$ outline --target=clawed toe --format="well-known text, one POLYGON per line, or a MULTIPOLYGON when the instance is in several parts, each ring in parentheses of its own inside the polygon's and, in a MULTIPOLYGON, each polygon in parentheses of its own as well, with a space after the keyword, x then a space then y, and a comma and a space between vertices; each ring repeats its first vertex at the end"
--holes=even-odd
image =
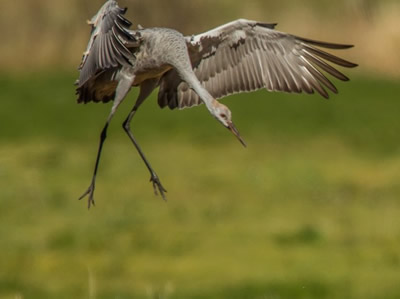
POLYGON ((94 195, 94 186, 92 183, 87 190, 79 197, 79 201, 88 195, 88 209, 90 209, 91 205, 95 206, 94 195))
POLYGON ((159 195, 157 194, 160 193, 164 201, 166 198, 165 194, 167 191, 162 185, 159 179, 156 175, 152 175, 150 179, 150 182, 152 182, 154 190, 155 195, 159 195))
MULTIPOLYGON (((151 174, 150 182, 152 183, 155 195, 161 194, 160 195, 162 196, 163 200, 167 200, 165 194, 167 191, 162 185, 157 175, 153 174, 152 176, 151 174)), ((87 196, 88 196, 88 208, 89 210, 91 206, 95 206, 94 196, 94 192, 95 188, 94 183, 92 182, 88 189, 79 197, 79 200, 81 200, 87 196)))

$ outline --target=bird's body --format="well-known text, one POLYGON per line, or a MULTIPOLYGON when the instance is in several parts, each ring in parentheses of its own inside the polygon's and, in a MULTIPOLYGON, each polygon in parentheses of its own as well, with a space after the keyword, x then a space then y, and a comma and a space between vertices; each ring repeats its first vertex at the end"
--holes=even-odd
MULTIPOLYGON (((140 41, 131 48, 135 50, 135 55, 129 61, 130 65, 126 63, 125 70, 135 75, 134 81, 132 82, 132 86, 139 86, 145 81, 151 79, 159 79, 165 73, 173 68, 173 64, 179 62, 179 55, 184 55, 188 56, 183 35, 176 31, 171 29, 161 28, 153 28, 134 31, 130 31, 131 35, 140 36, 140 41), (171 47, 171 40, 174 40, 174 48, 171 47)), ((115 90, 118 80, 113 80, 122 69, 119 64, 117 67, 105 68, 100 69, 99 75, 89 76, 88 80, 83 84, 78 83, 83 88, 87 87, 95 92, 91 94, 86 94, 83 92, 79 92, 78 102, 88 102, 92 101, 99 102, 107 102, 114 99, 111 96, 115 90), (108 94, 105 94, 106 90, 103 86, 109 84, 108 94)), ((79 82, 85 81, 86 78, 78 81, 79 82)))
POLYGON ((93 195, 99 159, 109 123, 119 105, 133 85, 140 87, 140 93, 132 110, 124 123, 124 128, 149 170, 154 189, 164 197, 165 190, 137 143, 130 129, 130 121, 141 104, 155 88, 159 87, 158 102, 161 107, 177 108, 181 109, 204 103, 211 114, 226 127, 245 145, 231 119, 231 112, 226 106, 219 103, 216 99, 238 92, 247 92, 263 88, 273 91, 320 93, 323 97, 328 98, 327 88, 336 93, 336 88, 320 70, 346 82, 347 77, 325 61, 346 67, 353 67, 357 65, 316 48, 346 49, 352 46, 315 41, 302 38, 274 30, 275 25, 241 19, 221 26, 203 34, 187 37, 172 29, 156 28, 130 30, 131 23, 122 16, 126 10, 119 8, 115 0, 108 0, 89 23, 92 27, 92 32, 87 49, 83 56, 77 85, 78 103, 113 101, 112 109, 102 132, 92 182, 88 189, 81 197, 89 195, 89 204, 94 203, 93 195))
POLYGON ((176 64, 182 63, 181 57, 186 57, 185 63, 189 59, 183 35, 176 31, 171 29, 161 28, 152 28, 148 29, 144 29, 139 31, 143 41, 137 54, 135 64, 133 68, 136 75, 133 86, 140 86, 145 80, 152 79, 159 79, 168 71, 175 67, 179 66, 176 64), (164 54, 168 52, 168 56, 164 54))

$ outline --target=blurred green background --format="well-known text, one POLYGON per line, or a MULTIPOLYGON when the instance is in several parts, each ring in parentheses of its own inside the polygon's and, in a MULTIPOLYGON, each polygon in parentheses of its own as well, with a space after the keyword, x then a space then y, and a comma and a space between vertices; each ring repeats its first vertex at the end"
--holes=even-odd
POLYGON ((248 298, 263 299, 298 298, 400 298, 400 122, 399 118, 400 104, 400 3, 396 1, 315 1, 218 0, 194 1, 119 1, 120 5, 129 7, 128 18, 144 26, 169 26, 191 35, 240 17, 278 23, 278 29, 306 37, 357 45, 353 50, 335 53, 360 64, 359 68, 345 71, 352 79, 350 83, 335 82, 341 92, 328 101, 317 96, 270 93, 264 91, 232 96, 222 101, 232 109, 234 121, 248 144, 246 150, 201 107, 179 111, 158 109, 155 94, 144 103, 133 121, 133 131, 169 193, 167 203, 153 195, 148 172, 120 126, 133 104, 137 91, 133 91, 121 106, 110 127, 100 167, 95 195, 97 206, 88 212, 86 202, 76 200, 89 184, 100 132, 111 106, 100 104, 77 105, 73 83, 78 74, 76 70, 87 41, 89 28, 85 23, 99 8, 103 1, 17 0, 1 2, 0 31, 3 42, 0 48, 0 230, 0 298, 248 298))

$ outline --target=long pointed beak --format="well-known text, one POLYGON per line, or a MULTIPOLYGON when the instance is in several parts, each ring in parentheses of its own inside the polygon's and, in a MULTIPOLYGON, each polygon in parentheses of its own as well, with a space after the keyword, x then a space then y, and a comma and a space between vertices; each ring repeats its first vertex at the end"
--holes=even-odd
POLYGON ((239 132, 233 123, 234 122, 229 122, 227 128, 237 137, 241 144, 245 147, 247 147, 246 143, 244 141, 240 135, 239 132))

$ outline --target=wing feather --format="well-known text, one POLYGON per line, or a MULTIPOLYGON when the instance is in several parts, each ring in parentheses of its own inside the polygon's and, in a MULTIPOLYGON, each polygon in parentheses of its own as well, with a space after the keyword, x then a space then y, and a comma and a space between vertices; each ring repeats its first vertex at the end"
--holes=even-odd
POLYGON ((91 34, 87 48, 83 55, 81 63, 79 67, 80 74, 78 80, 76 81, 78 98, 78 102, 101 101, 106 102, 113 98, 116 84, 113 81, 116 72, 123 66, 130 66, 135 62, 134 45, 138 43, 140 36, 135 32, 133 33, 128 30, 132 23, 124 17, 126 10, 119 7, 115 0, 108 0, 100 9, 96 15, 88 22, 92 27, 91 34))
MULTIPOLYGON (((337 50, 350 48, 353 46, 317 41, 295 36, 274 30, 275 25, 240 19, 229 23, 199 35, 187 37, 187 45, 193 68, 197 77, 210 94, 217 99, 233 93, 248 92, 262 88, 272 91, 299 92, 313 93, 316 91, 325 98, 330 97, 325 88, 337 94, 337 89, 323 72, 343 81, 348 81, 347 77, 330 64, 350 68, 358 65, 319 49, 324 48, 337 50)), ((184 82, 177 75, 177 71, 171 70, 161 79, 159 95, 159 103, 160 107, 183 108, 197 105, 202 102, 193 91, 188 89, 183 90, 184 82), (176 98, 185 97, 177 102, 176 98)))

